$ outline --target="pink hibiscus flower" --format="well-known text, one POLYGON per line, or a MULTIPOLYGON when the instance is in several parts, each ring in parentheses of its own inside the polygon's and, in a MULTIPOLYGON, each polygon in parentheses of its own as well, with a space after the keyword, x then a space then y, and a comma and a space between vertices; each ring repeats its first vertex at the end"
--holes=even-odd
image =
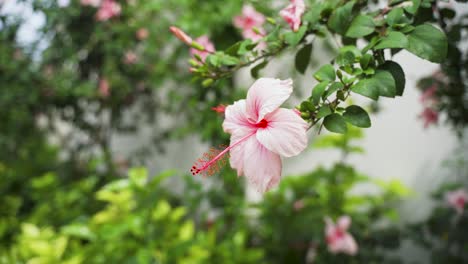
POLYGON ((127 51, 124 56, 124 60, 123 60, 125 64, 130 65, 128 64, 133 64, 137 62, 138 58, 137 54, 133 51, 127 51))
POLYGON ((437 97, 436 99, 435 95, 437 91, 437 87, 435 84, 424 91, 420 98, 421 102, 424 103, 430 103, 428 104, 436 103, 437 101, 437 97))
POLYGON ((358 246, 356 242, 352 236, 347 231, 347 230, 351 224, 351 218, 348 216, 341 216, 337 221, 336 226, 331 219, 327 217, 325 220, 326 224, 325 230, 326 242, 328 246, 329 251, 335 254, 341 252, 350 255, 355 255, 358 250, 358 246))
POLYGON ((255 42, 259 41, 267 33, 262 26, 266 20, 264 15, 258 12, 250 5, 244 5, 242 9, 242 15, 234 17, 233 22, 234 26, 242 30, 242 34, 245 39, 250 39, 255 42), (256 28, 257 32, 253 29, 256 28))
POLYGON ((136 34, 136 38, 139 40, 144 40, 148 38, 149 34, 149 33, 148 29, 144 28, 141 28, 137 30, 136 34))
POLYGON ((280 11, 280 16, 282 16, 284 20, 288 23, 293 31, 297 31, 299 28, 301 24, 301 18, 305 11, 305 5, 303 0, 291 0, 291 3, 286 7, 280 11))
POLYGON ((113 17, 120 15, 121 11, 121 7, 119 3, 118 3, 113 0, 103 0, 99 9, 96 15, 96 19, 99 21, 104 21, 108 20, 113 17))
POLYGON ((214 45, 206 35, 204 35, 194 40, 196 42, 205 48, 204 49, 203 51, 202 51, 192 47, 190 50, 191 55, 194 56, 195 56, 195 54, 199 55, 202 59, 202 61, 205 61, 206 57, 215 51, 215 49, 214 45))
POLYGON ((288 157, 297 155, 307 147, 307 123, 291 109, 280 108, 281 104, 288 99, 293 89, 291 80, 282 80, 270 78, 260 78, 249 88, 246 99, 237 101, 232 105, 227 106, 225 110, 225 120, 223 124, 224 131, 231 134, 230 146, 225 149, 211 159, 207 160, 200 160, 190 169, 193 175, 206 172, 210 173, 210 168, 229 151, 231 167, 237 170, 238 175, 244 175, 256 188, 260 192, 264 192, 277 185, 281 177, 282 163, 281 156, 288 157))
POLYGON ((452 207, 458 212, 456 213, 462 214, 464 210, 465 205, 468 199, 468 195, 466 191, 463 189, 459 189, 446 193, 445 198, 448 204, 452 207))
POLYGON ((429 107, 426 107, 420 115, 420 118, 422 118, 424 122, 424 128, 430 127, 428 126, 432 124, 437 124, 438 120, 438 112, 433 109, 429 107))

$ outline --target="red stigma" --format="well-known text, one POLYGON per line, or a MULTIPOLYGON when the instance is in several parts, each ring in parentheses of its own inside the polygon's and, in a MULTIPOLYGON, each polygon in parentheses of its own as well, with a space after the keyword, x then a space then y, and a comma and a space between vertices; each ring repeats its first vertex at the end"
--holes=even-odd
POLYGON ((257 122, 256 127, 261 128, 266 128, 268 125, 268 121, 267 121, 264 119, 263 119, 258 123, 257 122))
POLYGON ((190 171, 193 176, 200 174, 204 176, 204 177, 211 176, 219 172, 227 163, 228 154, 225 147, 221 146, 218 148, 212 148, 207 152, 203 154, 201 158, 199 158, 191 168, 190 171))

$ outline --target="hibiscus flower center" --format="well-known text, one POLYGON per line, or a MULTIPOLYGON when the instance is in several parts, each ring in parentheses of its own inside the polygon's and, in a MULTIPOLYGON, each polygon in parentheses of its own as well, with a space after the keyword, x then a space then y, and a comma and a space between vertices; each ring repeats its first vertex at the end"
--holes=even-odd
POLYGON ((266 128, 268 125, 268 121, 264 119, 262 119, 258 124, 257 122, 256 127, 261 128, 266 128))

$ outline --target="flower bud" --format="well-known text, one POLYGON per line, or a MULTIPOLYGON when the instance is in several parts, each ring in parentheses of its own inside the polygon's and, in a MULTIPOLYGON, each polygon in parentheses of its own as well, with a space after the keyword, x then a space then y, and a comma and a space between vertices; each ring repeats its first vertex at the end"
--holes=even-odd
POLYGON ((174 26, 172 26, 169 28, 172 33, 173 34, 180 40, 186 44, 189 45, 193 44, 191 43, 193 42, 191 37, 189 36, 184 32, 180 29, 174 26))

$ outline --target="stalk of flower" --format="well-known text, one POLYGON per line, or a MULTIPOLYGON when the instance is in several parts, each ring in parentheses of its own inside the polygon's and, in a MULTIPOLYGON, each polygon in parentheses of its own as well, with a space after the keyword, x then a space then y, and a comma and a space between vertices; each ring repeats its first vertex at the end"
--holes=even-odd
POLYGON ((218 161, 230 154, 229 162, 232 168, 236 169, 239 176, 244 175, 251 184, 260 192, 265 192, 278 184, 281 178, 282 162, 281 157, 289 157, 296 156, 307 147, 307 123, 293 110, 279 107, 289 97, 293 89, 292 80, 282 80, 270 78, 260 78, 249 88, 246 99, 237 101, 232 105, 227 106, 225 110, 225 119, 223 123, 223 130, 231 135, 230 145, 222 151, 216 151, 214 156, 211 151, 203 157, 212 156, 210 160, 202 158, 190 169, 193 175, 199 174, 210 175, 214 172, 218 172, 218 161), (210 168, 215 165, 215 169, 210 168))

